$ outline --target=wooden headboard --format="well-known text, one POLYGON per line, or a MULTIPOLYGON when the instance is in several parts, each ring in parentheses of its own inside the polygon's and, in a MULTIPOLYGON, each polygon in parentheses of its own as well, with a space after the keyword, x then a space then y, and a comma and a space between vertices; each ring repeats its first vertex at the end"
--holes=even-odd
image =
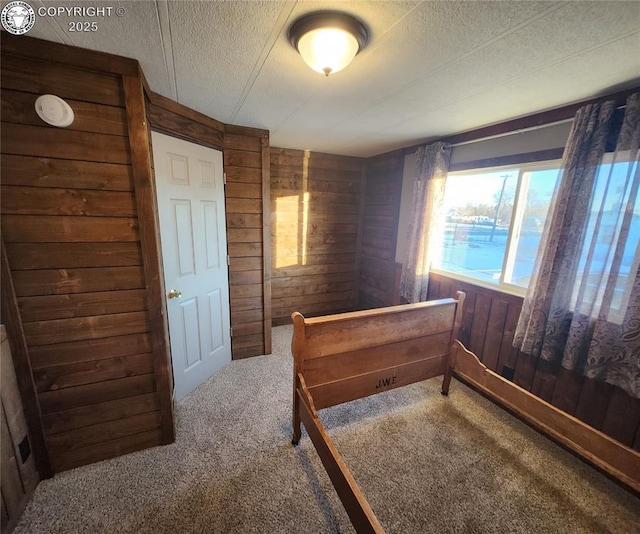
MULTIPOLYGON (((445 374, 448 368, 448 355, 459 331, 464 293, 458 292, 456 300, 452 298, 307 319, 296 311, 292 316, 294 327, 292 350, 294 361, 294 400, 299 374, 301 374, 318 410, 349 401, 445 374)), ((294 412, 294 429, 298 420, 294 412)))

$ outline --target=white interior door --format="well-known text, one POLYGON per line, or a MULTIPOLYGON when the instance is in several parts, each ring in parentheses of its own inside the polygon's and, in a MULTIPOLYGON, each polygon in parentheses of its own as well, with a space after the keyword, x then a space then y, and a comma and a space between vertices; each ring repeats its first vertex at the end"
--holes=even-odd
POLYGON ((231 360, 230 320, 223 168, 222 152, 153 132, 152 140, 165 281, 172 361, 174 374, 176 400, 181 399, 231 360))

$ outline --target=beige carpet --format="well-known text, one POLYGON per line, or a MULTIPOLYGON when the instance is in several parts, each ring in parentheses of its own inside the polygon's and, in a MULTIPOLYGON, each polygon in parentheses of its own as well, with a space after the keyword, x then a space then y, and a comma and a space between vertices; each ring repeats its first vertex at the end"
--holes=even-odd
MULTIPOLYGON (((177 443, 69 471, 40 484, 15 533, 323 533, 354 532, 306 434, 295 449, 290 443, 291 361, 289 350, 291 327, 274 328, 274 354, 231 363, 177 406, 177 443)), ((439 378, 322 411, 321 417, 387 533, 640 533, 640 500, 474 392, 454 380, 449 397, 441 397, 439 378)))

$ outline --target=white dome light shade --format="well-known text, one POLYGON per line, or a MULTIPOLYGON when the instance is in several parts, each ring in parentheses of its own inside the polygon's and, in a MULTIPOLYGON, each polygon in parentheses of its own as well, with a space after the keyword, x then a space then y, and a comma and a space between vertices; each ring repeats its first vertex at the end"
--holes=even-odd
POLYGON ((42 120, 48 124, 59 127, 67 127, 73 123, 74 119, 74 113, 72 108, 62 99, 55 95, 49 94, 45 94, 38 97, 35 102, 35 111, 42 120))
POLYGON ((291 45, 298 50, 306 64, 314 70, 327 76, 345 68, 368 42, 369 34, 367 29, 363 23, 346 13, 331 11, 322 11, 304 15, 296 20, 289 29, 288 34, 291 45))
POLYGON ((359 44, 355 37, 346 31, 338 28, 320 28, 308 32, 302 36, 298 42, 298 51, 307 65, 317 72, 327 75, 338 72, 349 65, 359 50, 359 44))

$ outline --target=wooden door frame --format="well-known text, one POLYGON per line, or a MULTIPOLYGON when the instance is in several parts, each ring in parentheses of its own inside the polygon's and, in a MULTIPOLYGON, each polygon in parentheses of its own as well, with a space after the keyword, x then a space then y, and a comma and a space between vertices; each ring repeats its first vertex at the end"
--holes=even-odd
POLYGON ((175 441, 175 420, 173 394, 173 377, 169 341, 169 330, 166 306, 161 250, 159 238, 160 233, 157 209, 155 183, 150 142, 150 132, 143 86, 144 78, 140 70, 137 76, 123 76, 123 80, 133 175, 144 272, 146 283, 146 290, 156 386, 161 416, 161 444, 168 444, 175 441))

